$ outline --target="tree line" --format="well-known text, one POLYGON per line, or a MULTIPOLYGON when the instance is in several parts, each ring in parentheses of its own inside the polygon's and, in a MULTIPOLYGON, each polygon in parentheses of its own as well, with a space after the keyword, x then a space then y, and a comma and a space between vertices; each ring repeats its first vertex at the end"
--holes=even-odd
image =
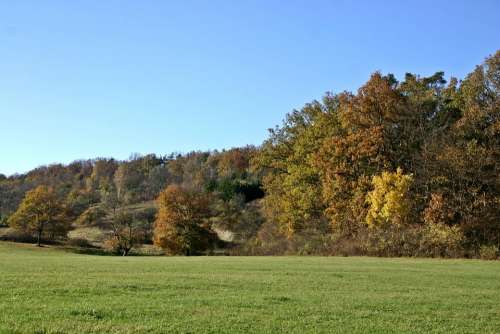
POLYGON ((221 151, 182 154, 133 156, 129 160, 99 159, 41 167, 25 174, 0 178, 0 218, 3 223, 37 238, 37 242, 64 237, 70 229, 80 226, 98 226, 109 235, 105 245, 124 256, 137 244, 152 242, 169 254, 202 254, 218 249, 230 254, 361 254, 389 256, 497 257, 500 246, 500 50, 462 79, 451 78, 447 82, 442 71, 428 77, 407 73, 401 82, 390 74, 374 73, 357 92, 328 93, 319 101, 313 101, 287 115, 282 124, 270 130, 269 138, 258 147, 251 146, 221 151))

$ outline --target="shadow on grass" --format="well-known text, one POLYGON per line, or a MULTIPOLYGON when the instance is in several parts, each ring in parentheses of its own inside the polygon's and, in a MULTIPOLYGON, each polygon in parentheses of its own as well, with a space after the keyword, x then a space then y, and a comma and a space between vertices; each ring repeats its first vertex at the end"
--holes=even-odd
POLYGON ((117 254, 97 247, 78 247, 64 246, 60 248, 65 251, 70 253, 81 254, 89 255, 106 256, 117 256, 117 254))
MULTIPOLYGON (((70 253, 90 255, 101 256, 115 256, 124 257, 119 253, 115 252, 101 248, 93 246, 94 247, 80 247, 64 246, 59 248, 63 250, 70 253)), ((131 257, 142 256, 140 257, 149 256, 164 256, 164 253, 158 252, 142 252, 139 250, 133 250, 125 257, 131 257)))

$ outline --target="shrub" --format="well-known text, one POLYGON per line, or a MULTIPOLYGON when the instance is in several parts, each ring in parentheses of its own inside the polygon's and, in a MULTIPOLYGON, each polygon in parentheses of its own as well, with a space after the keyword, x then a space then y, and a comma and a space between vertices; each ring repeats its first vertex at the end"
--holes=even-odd
POLYGON ((479 252, 480 258, 486 260, 494 260, 498 258, 499 250, 499 248, 493 245, 484 245, 480 247, 479 252))
POLYGON ((120 254, 120 249, 119 244, 116 238, 115 238, 111 236, 103 242, 103 248, 107 251, 111 252, 115 254, 120 254))
POLYGON ((379 256, 416 256, 418 252, 418 241, 419 239, 418 230, 411 226, 387 225, 385 226, 373 227, 359 231, 356 237, 357 241, 361 246, 362 251, 364 255, 379 256))
POLYGON ((90 248, 94 247, 87 239, 81 238, 71 238, 67 240, 67 245, 70 246, 84 248, 90 248))
POLYGON ((420 242, 420 249, 419 256, 444 257, 457 257, 462 256, 464 251, 462 245, 464 241, 464 235, 460 228, 456 226, 449 226, 442 224, 425 224, 422 230, 422 234, 420 242))
POLYGON ((463 246, 464 236, 461 230, 457 227, 452 227, 441 224, 427 224, 423 225, 390 225, 382 227, 369 228, 358 231, 356 238, 356 242, 362 246, 362 253, 366 255, 379 256, 413 256, 436 257, 458 257, 463 256, 464 252, 463 246))
POLYGON ((0 240, 7 241, 16 242, 29 243, 33 243, 37 240, 36 239, 32 234, 22 231, 15 230, 15 229, 10 228, 1 236, 0 240))
POLYGON ((262 224, 256 235, 246 242, 231 250, 231 254, 236 255, 331 255, 335 246, 334 238, 331 235, 316 229, 308 229, 289 237, 275 224, 269 222, 262 224))
POLYGON ((7 227, 8 225, 8 216, 4 215, 3 217, 0 213, 0 227, 7 227))

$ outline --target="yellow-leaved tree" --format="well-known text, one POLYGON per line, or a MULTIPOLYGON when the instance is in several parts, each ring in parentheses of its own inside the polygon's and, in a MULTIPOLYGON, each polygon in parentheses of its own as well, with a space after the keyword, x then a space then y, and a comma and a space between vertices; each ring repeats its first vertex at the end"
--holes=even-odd
POLYGON ((400 225, 407 222, 411 209, 410 190, 413 180, 412 174, 404 174, 402 169, 398 168, 396 172, 383 172, 379 175, 374 176, 372 179, 373 190, 367 194, 366 200, 369 205, 369 209, 366 218, 366 223, 371 227, 380 227, 389 224, 395 224, 400 225))
POLYGON ((39 186, 34 189, 27 192, 17 211, 10 217, 8 222, 11 227, 17 230, 34 235, 37 240, 37 245, 40 246, 43 238, 53 239, 59 236, 65 236, 71 227, 66 210, 60 198, 58 197, 53 188, 44 186, 39 186))

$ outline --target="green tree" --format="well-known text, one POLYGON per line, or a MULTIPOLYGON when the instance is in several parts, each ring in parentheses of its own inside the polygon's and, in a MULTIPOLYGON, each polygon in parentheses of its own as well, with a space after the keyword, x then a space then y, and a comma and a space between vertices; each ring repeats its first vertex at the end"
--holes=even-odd
POLYGON ((264 143, 259 153, 254 158, 252 162, 254 167, 263 177, 262 182, 266 194, 263 200, 264 212, 268 220, 278 224, 281 231, 289 237, 298 232, 305 229, 317 229, 324 230, 325 225, 324 213, 325 205, 321 195, 320 170, 314 162, 314 155, 323 139, 331 135, 337 131, 337 125, 336 110, 338 102, 336 96, 327 95, 322 103, 315 101, 305 106, 300 110, 296 110, 287 116, 282 126, 270 130, 270 137, 264 143))

